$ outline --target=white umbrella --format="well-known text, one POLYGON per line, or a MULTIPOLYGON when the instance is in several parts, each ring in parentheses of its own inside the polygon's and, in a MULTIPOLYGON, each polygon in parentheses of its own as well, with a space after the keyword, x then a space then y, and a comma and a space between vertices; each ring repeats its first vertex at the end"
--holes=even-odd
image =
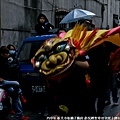
POLYGON ((60 24, 68 23, 77 21, 81 19, 89 19, 97 14, 94 13, 86 10, 80 9, 75 9, 73 10, 66 15, 61 21, 60 24))

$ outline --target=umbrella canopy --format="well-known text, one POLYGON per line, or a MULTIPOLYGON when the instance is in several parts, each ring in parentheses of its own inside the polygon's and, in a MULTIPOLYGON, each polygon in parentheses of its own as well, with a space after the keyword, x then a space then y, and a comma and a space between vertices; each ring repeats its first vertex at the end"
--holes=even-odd
POLYGON ((77 21, 81 19, 89 19, 97 14, 94 13, 86 10, 80 9, 75 9, 73 10, 66 15, 61 21, 60 24, 68 23, 77 21))

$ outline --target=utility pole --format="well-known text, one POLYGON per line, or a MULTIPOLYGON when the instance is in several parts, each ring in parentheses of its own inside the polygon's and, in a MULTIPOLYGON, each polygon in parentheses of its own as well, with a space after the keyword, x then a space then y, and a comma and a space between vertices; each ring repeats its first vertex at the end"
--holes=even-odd
POLYGON ((84 2, 84 9, 86 9, 86 0, 84 2))

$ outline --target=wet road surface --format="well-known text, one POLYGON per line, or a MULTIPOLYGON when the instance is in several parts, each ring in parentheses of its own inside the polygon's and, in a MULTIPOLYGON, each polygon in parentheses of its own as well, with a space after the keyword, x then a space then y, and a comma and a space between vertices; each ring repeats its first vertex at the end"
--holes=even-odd
MULTIPOLYGON (((114 106, 111 100, 111 104, 106 106, 105 105, 104 113, 105 118, 106 117, 110 117, 111 115, 111 117, 116 115, 119 111, 120 113, 120 98, 119 101, 119 105, 118 106, 114 106)), ((24 115, 31 117, 30 118, 30 120, 45 120, 48 118, 42 118, 41 116, 41 112, 40 111, 30 110, 26 110, 24 111, 24 115)), ((13 120, 13 115, 11 115, 8 120, 13 120)), ((120 90, 119 88, 118 94, 119 96, 117 97, 120 97, 120 90)))

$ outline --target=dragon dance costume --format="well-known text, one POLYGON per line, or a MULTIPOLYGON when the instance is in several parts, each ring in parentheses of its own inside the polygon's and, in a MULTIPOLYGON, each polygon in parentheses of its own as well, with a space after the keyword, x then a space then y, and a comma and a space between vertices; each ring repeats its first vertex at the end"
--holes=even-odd
MULTIPOLYGON (((114 44, 118 46, 120 46, 120 27, 118 27, 108 30, 101 30, 95 29, 90 31, 89 32, 87 27, 84 27, 84 25, 76 24, 74 28, 73 29, 68 31, 65 36, 61 39, 56 37, 57 38, 52 38, 47 40, 41 45, 40 49, 36 52, 35 56, 31 59, 31 64, 32 62, 33 66, 39 70, 39 72, 45 76, 47 84, 49 89, 48 90, 52 91, 51 94, 54 93, 54 95, 57 95, 56 101, 56 108, 52 114, 67 114, 74 115, 78 114, 83 116, 85 112, 84 107, 85 109, 84 99, 85 101, 85 91, 86 87, 85 82, 85 71, 75 64, 75 61, 78 60, 82 61, 86 61, 84 56, 86 55, 88 51, 97 46, 98 46, 106 41, 114 44), (60 113, 59 110, 65 111, 61 113, 60 113), (83 104, 78 105, 78 104, 83 102, 83 104), (82 109, 82 111, 78 110, 82 109)), ((118 66, 120 62, 117 62, 117 68, 118 66)))

